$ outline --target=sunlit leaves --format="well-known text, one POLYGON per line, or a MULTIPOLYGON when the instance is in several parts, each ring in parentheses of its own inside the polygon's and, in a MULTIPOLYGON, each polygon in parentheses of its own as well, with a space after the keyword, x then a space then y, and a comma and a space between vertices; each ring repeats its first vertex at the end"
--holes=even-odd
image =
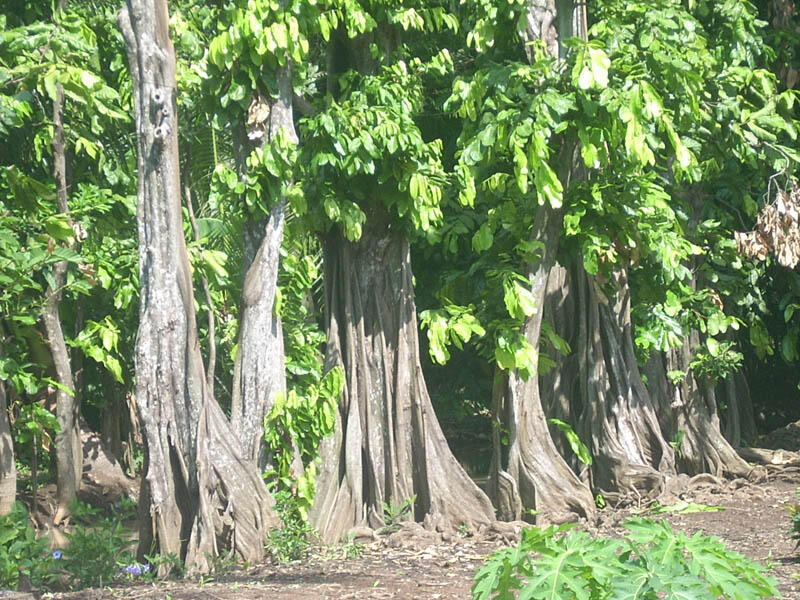
POLYGON ((440 162, 441 142, 436 140, 427 143, 413 117, 422 102, 416 70, 424 67, 416 60, 409 64, 398 62, 375 76, 351 75, 347 84, 349 91, 341 101, 333 101, 328 108, 300 124, 304 142, 303 151, 309 171, 307 184, 322 201, 323 215, 328 222, 340 223, 346 236, 352 240, 359 239, 369 203, 379 202, 399 216, 408 220, 414 229, 428 231, 441 220, 441 204, 445 179, 440 162))
POLYGON ((474 306, 463 307, 450 304, 438 310, 427 310, 420 313, 420 326, 427 331, 430 355, 433 361, 439 364, 444 364, 451 358, 448 346, 453 345, 459 349, 474 336, 481 337, 485 335, 485 330, 473 314, 474 306))

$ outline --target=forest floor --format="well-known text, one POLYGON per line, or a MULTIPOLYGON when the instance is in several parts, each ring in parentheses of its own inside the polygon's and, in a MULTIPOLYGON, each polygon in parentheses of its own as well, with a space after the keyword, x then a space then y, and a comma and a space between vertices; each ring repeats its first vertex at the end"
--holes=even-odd
MULTIPOLYGON (((119 599, 142 600, 250 600, 266 598, 273 600, 406 599, 469 600, 473 577, 491 551, 501 546, 503 541, 486 537, 453 535, 448 539, 413 527, 365 544, 359 556, 346 557, 348 546, 321 550, 300 561, 252 566, 245 569, 231 569, 201 580, 181 580, 150 583, 121 583, 115 586, 72 593, 43 594, 42 598, 57 600, 106 600, 119 599)), ((800 600, 800 556, 789 533, 791 523, 787 506, 798 500, 796 493, 800 484, 800 465, 791 464, 768 470, 768 477, 757 483, 747 483, 742 480, 695 486, 681 496, 681 500, 706 506, 725 507, 720 511, 683 514, 675 512, 654 515, 652 511, 631 508, 599 511, 599 521, 589 528, 593 534, 616 536, 622 533, 622 523, 630 516, 663 517, 676 529, 691 533, 699 530, 722 539, 729 547, 769 567, 777 581, 784 598, 800 600)))

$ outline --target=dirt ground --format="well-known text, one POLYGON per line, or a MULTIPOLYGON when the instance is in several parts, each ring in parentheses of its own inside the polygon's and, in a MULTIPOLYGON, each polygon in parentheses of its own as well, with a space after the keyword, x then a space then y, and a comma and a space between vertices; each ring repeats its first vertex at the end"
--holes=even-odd
MULTIPOLYGON (((55 600, 103 600, 120 599, 143 600, 269 600, 418 599, 464 600, 469 598, 473 577, 488 553, 502 544, 497 538, 454 535, 444 539, 418 527, 367 543, 361 556, 346 558, 344 548, 325 549, 304 560, 286 564, 267 564, 229 571, 201 580, 125 584, 75 593, 45 594, 43 598, 55 600)), ((742 480, 694 486, 680 496, 681 500, 712 506, 725 506, 723 511, 663 515, 675 528, 691 533, 699 530, 722 539, 731 548, 770 567, 784 598, 800 600, 800 554, 789 534, 790 520, 786 507, 797 500, 796 492, 800 484, 800 465, 785 465, 770 470, 765 480, 749 484, 742 480)), ((623 521, 629 516, 648 514, 630 508, 600 511, 600 521, 589 527, 593 532, 604 535, 619 535, 623 521)))

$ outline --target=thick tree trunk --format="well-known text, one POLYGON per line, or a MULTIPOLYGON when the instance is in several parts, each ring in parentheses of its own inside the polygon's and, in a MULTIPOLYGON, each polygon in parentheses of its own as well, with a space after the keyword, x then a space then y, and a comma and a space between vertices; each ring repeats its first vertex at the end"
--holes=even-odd
POLYGON ((615 271, 613 286, 617 296, 608 300, 595 279, 587 273, 578 258, 571 272, 574 285, 570 292, 577 295, 576 304, 577 314, 569 315, 575 324, 573 332, 557 332, 568 340, 578 356, 573 376, 577 382, 576 390, 581 412, 573 422, 579 435, 590 448, 593 458, 591 473, 592 488, 610 499, 615 500, 628 493, 637 495, 658 493, 666 477, 676 473, 674 451, 662 434, 655 407, 643 383, 634 352, 630 314, 630 290, 625 269, 615 271))
POLYGON ((127 45, 135 99, 139 157, 138 223, 141 299, 136 354, 136 399, 147 455, 145 479, 140 499, 140 553, 177 554, 190 572, 207 572, 217 554, 228 549, 250 562, 262 559, 267 528, 278 522, 256 465, 243 457, 238 441, 215 400, 209 395, 197 336, 190 269, 181 220, 174 49, 169 37, 167 0, 128 0, 118 20, 127 45))
MULTIPOLYGON (((497 431, 493 437, 493 454, 489 479, 489 492, 498 507, 499 516, 504 519, 519 519, 523 509, 536 509, 540 521, 570 521, 577 516, 590 517, 594 514, 594 501, 588 487, 581 482, 560 455, 550 434, 542 404, 539 377, 535 375, 526 380, 516 371, 510 373, 495 389, 494 410, 497 423, 508 431, 508 444, 503 445, 497 431)), ((535 305, 540 308, 524 323, 523 333, 538 354, 530 370, 537 374, 543 311, 549 277, 555 266, 563 220, 563 210, 544 205, 537 209, 530 238, 543 244, 542 260, 537 265, 528 265, 528 276, 535 305)), ((529 0, 525 38, 525 50, 530 61, 532 57, 529 41, 542 40, 550 55, 559 57, 562 39, 573 35, 587 38, 585 5, 568 0, 529 0)), ((562 149, 560 176, 565 191, 574 173, 574 143, 564 141, 562 149)))
POLYGON ((689 367, 693 351, 699 344, 699 337, 696 332, 679 348, 652 355, 645 368, 651 394, 658 404, 662 430, 675 442, 677 463, 680 471, 693 475, 701 473, 710 473, 717 476, 739 477, 748 475, 751 469, 722 435, 716 405, 714 386, 708 382, 704 384, 696 380, 689 367), (673 371, 685 373, 683 379, 675 385, 667 379, 666 373, 673 371))
MULTIPOLYGON (((239 343, 234 372, 232 411, 232 423, 239 436, 246 455, 264 466, 268 461, 264 451, 264 419, 274 404, 276 396, 286 393, 283 334, 280 316, 275 309, 280 252, 285 220, 286 202, 285 198, 265 198, 263 202, 272 206, 266 221, 250 222, 245 226, 245 275, 240 323, 239 343)), ((270 102, 268 121, 261 123, 249 122, 250 127, 262 129, 262 143, 270 145, 281 132, 288 138, 297 141, 292 112, 291 68, 287 66, 277 71, 278 97, 270 102)), ((293 469, 297 477, 302 473, 302 465, 297 452, 293 469)), ((258 97, 254 102, 268 102, 258 97)))
POLYGON ((756 440, 758 435, 755 423, 753 408, 749 387, 745 376, 741 371, 727 376, 720 390, 726 406, 724 413, 724 434, 729 443, 734 447, 750 444, 756 440))
POLYGON ((10 427, 5 387, 5 382, 0 379, 0 516, 8 514, 16 497, 16 486, 17 482, 13 442, 10 427))
MULTIPOLYGON (((66 283, 67 263, 63 261, 55 264, 52 284, 46 292, 43 313, 43 322, 56 373, 56 377, 60 386, 56 393, 56 413, 60 428, 55 437, 55 447, 57 478, 57 495, 58 507, 54 520, 57 525, 69 513, 71 504, 76 500, 82 472, 82 458, 79 423, 80 411, 76 396, 69 352, 64 339, 60 316, 61 290, 66 283)), ((63 125, 64 91, 59 82, 53 108, 54 134, 52 144, 54 155, 54 174, 56 182, 58 209, 61 214, 68 213, 66 170, 66 154, 63 125)), ((59 0, 58 10, 63 12, 65 1, 59 0)))
POLYGON ((348 242, 337 229, 324 238, 327 336, 327 367, 342 365, 346 379, 334 435, 321 443, 321 462, 316 499, 310 517, 324 540, 335 541, 356 526, 383 527, 383 503, 397 505, 414 497, 413 518, 431 528, 446 529, 462 525, 473 526, 491 523, 495 519, 489 500, 464 471, 450 451, 434 414, 420 368, 417 325, 408 240, 402 232, 390 226, 390 218, 381 207, 369 214, 361 239, 356 243, 348 242))
MULTIPOLYGON (((681 346, 665 353, 652 356, 647 366, 648 383, 655 400, 660 407, 659 416, 663 433, 670 437, 675 445, 679 470, 689 474, 709 473, 713 475, 735 477, 748 475, 752 470, 723 436, 717 408, 715 383, 705 378, 701 380, 695 377, 690 366, 695 352, 702 344, 700 333, 695 329, 681 346), (674 384, 665 375, 671 372, 684 373, 682 380, 674 384)), ((693 232, 702 218, 705 198, 698 190, 688 189, 687 194, 692 209, 687 230, 693 232)), ((693 275, 689 285, 696 290, 699 285, 697 275, 693 275)), ((692 274, 702 273, 695 261, 691 266, 692 274)))
MULTIPOLYGON (((525 380, 516 372, 511 372, 505 379, 496 416, 497 420, 508 432, 508 445, 506 449, 499 444, 499 436, 495 435, 489 489, 503 519, 512 520, 520 518, 522 508, 536 509, 541 519, 552 522, 570 520, 576 516, 591 517, 594 512, 594 501, 589 488, 580 481, 558 452, 549 431, 540 394, 539 379, 536 375, 525 380)), ((531 238, 544 244, 542 261, 530 268, 529 277, 535 306, 543 307, 548 278, 555 269, 555 260, 563 215, 562 211, 543 206, 537 211, 531 238)), ((536 350, 540 350, 540 338, 543 310, 538 310, 524 324, 524 335, 536 350)), ((538 353, 531 370, 536 374, 538 367, 538 353)))

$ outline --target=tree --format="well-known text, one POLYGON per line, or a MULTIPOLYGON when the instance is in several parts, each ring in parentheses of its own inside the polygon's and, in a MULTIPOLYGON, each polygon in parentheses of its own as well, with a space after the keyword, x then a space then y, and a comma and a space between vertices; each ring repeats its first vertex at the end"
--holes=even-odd
POLYGON ((16 497, 16 485, 17 481, 14 450, 8 415, 8 410, 5 387, 5 382, 0 379, 0 516, 8 514, 16 497))
POLYGON ((425 233, 439 217, 442 178, 439 141, 425 142, 414 117, 422 105, 421 75, 428 69, 447 67, 448 54, 405 61, 407 49, 401 42, 401 30, 430 30, 455 26, 454 18, 439 7, 402 7, 390 2, 347 3, 347 20, 339 7, 333 27, 325 14, 323 35, 328 41, 328 90, 333 98, 328 107, 301 125, 301 150, 307 158, 310 191, 323 201, 311 208, 320 228, 324 255, 327 345, 326 367, 342 366, 345 381, 333 437, 324 441, 319 452, 322 462, 311 520, 325 540, 336 540, 356 526, 383 527, 385 505, 413 504, 412 518, 433 529, 488 524, 494 519, 490 502, 453 457, 436 419, 421 372, 409 238, 415 231, 425 233))
POLYGON ((209 394, 197 339, 191 278, 181 218, 175 66, 175 57, 170 35, 166 0, 129 0, 118 18, 128 48, 130 71, 134 86, 139 157, 139 184, 138 205, 141 302, 136 354, 136 398, 147 452, 145 478, 140 500, 144 517, 140 526, 140 554, 151 552, 152 543, 162 555, 174 554, 181 557, 190 571, 208 571, 212 558, 227 548, 248 561, 260 560, 267 528, 276 523, 271 501, 255 464, 246 458, 219 406, 209 394))
MULTIPOLYGON (((58 382, 56 393, 56 409, 59 425, 55 440, 56 451, 58 508, 54 521, 57 525, 69 511, 76 498, 82 474, 82 451, 79 426, 80 412, 68 350, 64 338, 60 316, 60 302, 62 290, 66 283, 68 261, 60 261, 54 265, 53 279, 45 295, 45 304, 42 318, 58 382)), ((67 169, 63 119, 64 92, 62 84, 58 81, 53 105, 53 119, 54 133, 52 141, 58 210, 68 219, 67 169)), ((66 4, 65 0, 59 0, 55 18, 63 14, 66 4)))
MULTIPOLYGON (((557 62, 565 50, 564 42, 571 33, 586 39, 586 6, 571 3, 530 2, 512 8, 510 23, 497 23, 490 3, 478 3, 482 11, 470 34, 474 45, 482 51, 488 50, 497 31, 510 25, 516 28, 529 65, 508 59, 505 46, 494 51, 504 63, 490 63, 471 82, 457 81, 450 103, 467 122, 460 141, 461 155, 459 167, 468 204, 475 200, 475 173, 480 171, 490 202, 497 199, 500 209, 490 209, 491 216, 473 238, 473 247, 483 252, 493 246, 495 233, 512 232, 507 246, 498 251, 518 257, 522 266, 493 263, 490 270, 502 272, 505 305, 512 320, 501 325, 495 334, 495 361, 504 372, 497 373, 493 395, 493 453, 489 488, 503 518, 519 519, 524 509, 535 509, 547 520, 569 520, 573 515, 592 516, 595 504, 588 487, 579 480, 559 454, 548 430, 538 380, 543 312, 548 281, 555 266, 563 220, 561 192, 579 172, 576 160, 576 141, 570 132, 559 135, 553 133, 557 121, 571 108, 571 100, 557 92, 557 62), (557 157, 556 171, 546 163, 552 154, 557 157), (514 176, 519 190, 504 182, 514 176), (512 177, 505 170, 510 161, 515 166, 512 177), (503 95, 492 96, 495 89, 504 89, 503 95), (534 182, 529 193, 529 178, 534 182), (526 107, 520 112, 513 106, 526 107)), ((511 56, 520 57, 519 48, 511 50, 511 56)))

